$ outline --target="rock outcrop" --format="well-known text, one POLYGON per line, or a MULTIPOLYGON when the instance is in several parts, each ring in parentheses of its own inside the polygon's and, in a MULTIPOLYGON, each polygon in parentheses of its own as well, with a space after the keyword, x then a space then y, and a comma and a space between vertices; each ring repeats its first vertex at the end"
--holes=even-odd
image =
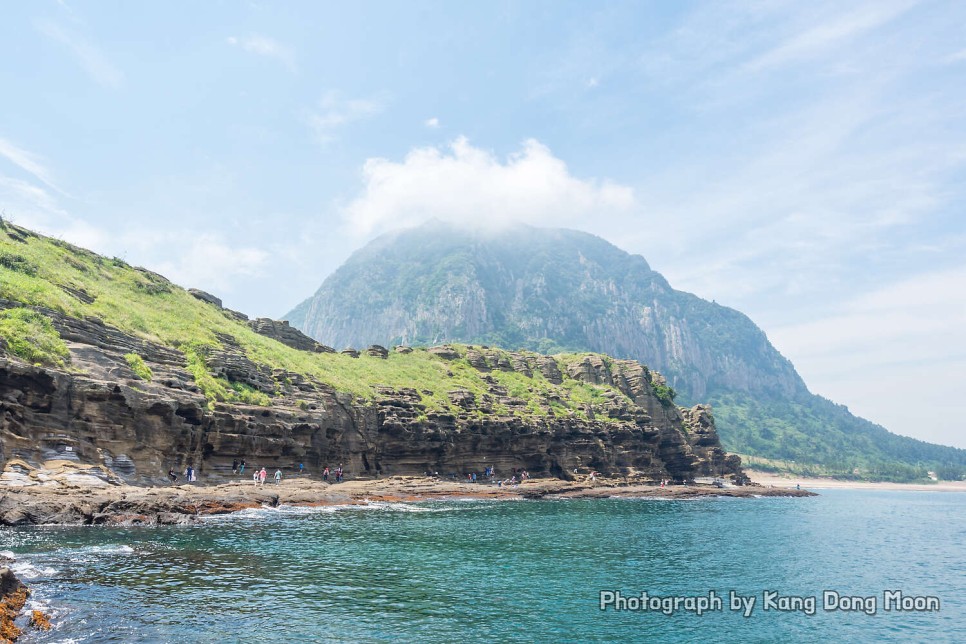
POLYGON ((297 329, 289 325, 288 321, 279 321, 268 318, 258 318, 249 322, 249 326, 256 332, 276 340, 295 349, 319 353, 334 353, 333 348, 320 343, 306 335, 297 329))
POLYGON ((211 294, 199 289, 193 288, 186 289, 191 295, 197 299, 213 305, 219 309, 223 308, 222 300, 211 294))
POLYGON ((10 643, 18 639, 22 633, 21 629, 16 626, 15 621, 23 608, 30 593, 26 587, 16 576, 11 569, 3 565, 7 561, 0 561, 0 644, 10 643))

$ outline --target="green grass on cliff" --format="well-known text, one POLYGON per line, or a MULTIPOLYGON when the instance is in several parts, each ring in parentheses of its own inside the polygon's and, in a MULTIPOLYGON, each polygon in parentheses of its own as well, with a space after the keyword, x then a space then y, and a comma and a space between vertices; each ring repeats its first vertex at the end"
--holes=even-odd
POLYGON ((66 345, 47 317, 30 309, 19 307, 0 311, 0 347, 12 354, 30 363, 49 366, 64 367, 70 360, 70 355, 66 345))
POLYGON ((151 381, 153 377, 152 370, 148 366, 140 355, 136 353, 129 353, 124 356, 125 360, 136 376, 145 381, 151 381))
MULTIPOLYGON (((186 367, 209 400, 271 405, 271 396, 209 374, 204 356, 223 345, 218 337, 231 336, 250 360, 268 367, 303 374, 362 399, 373 399, 379 386, 416 388, 429 410, 453 410, 448 393, 457 390, 470 391, 478 401, 488 401, 496 414, 529 417, 547 416, 549 412, 587 418, 587 409, 603 402, 606 388, 566 379, 563 385, 554 385, 535 370, 533 377, 493 370, 489 376, 511 396, 523 399, 527 405, 510 408, 489 392, 490 384, 465 360, 465 348, 460 348, 463 358, 447 362, 419 348, 408 354, 391 352, 386 360, 366 355, 319 354, 296 350, 257 333, 214 306, 195 299, 187 291, 155 273, 92 252, 0 221, 0 297, 25 305, 48 308, 75 318, 93 317, 145 340, 177 348, 186 353, 186 367)), ((64 344, 45 317, 21 306, 2 313, 0 331, 9 352, 28 361, 63 366, 70 357, 64 344)), ((145 380, 149 371, 135 372, 145 380)), ((148 365, 129 357, 139 367, 148 365)))

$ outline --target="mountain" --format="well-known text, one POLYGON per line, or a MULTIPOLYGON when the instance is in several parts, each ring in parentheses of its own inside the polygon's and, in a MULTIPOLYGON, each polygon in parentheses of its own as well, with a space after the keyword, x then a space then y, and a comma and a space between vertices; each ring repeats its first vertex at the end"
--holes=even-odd
MULTIPOLYGON (((224 308, 212 294, 181 288, 160 275, 26 230, 0 219, 0 475, 34 486, 66 460, 82 466, 87 475, 114 482, 161 483, 169 472, 191 467, 208 482, 226 479, 235 459, 273 468, 303 463, 314 472, 343 464, 352 477, 435 472, 460 475, 493 466, 501 476, 521 467, 535 476, 571 477, 574 470, 650 479, 732 475, 742 479, 739 458, 723 453, 707 407, 675 407, 663 378, 640 363, 593 354, 547 355, 458 346, 390 351, 375 345, 361 352, 337 353, 280 321, 255 319, 224 308)), ((25 510, 14 507, 15 521, 31 521, 25 510)))
POLYGON ((950 479, 966 473, 966 451, 898 436, 809 391, 792 364, 771 345, 763 331, 741 312, 675 289, 640 256, 627 253, 599 237, 578 231, 517 226, 497 232, 470 231, 435 221, 422 226, 381 236, 360 250, 323 282, 318 291, 286 316, 293 325, 318 340, 338 347, 382 344, 425 345, 456 341, 551 353, 558 351, 594 351, 644 362, 662 373, 685 401, 708 401, 713 405, 724 445, 734 451, 763 458, 761 465, 827 473, 905 480, 923 477, 927 468, 938 468, 950 479))

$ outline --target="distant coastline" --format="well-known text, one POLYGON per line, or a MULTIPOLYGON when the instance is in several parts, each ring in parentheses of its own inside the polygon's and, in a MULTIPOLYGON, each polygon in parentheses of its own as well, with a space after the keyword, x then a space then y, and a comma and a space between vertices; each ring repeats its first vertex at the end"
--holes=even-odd
POLYGON ((745 469, 746 473, 754 482, 767 487, 794 489, 799 485, 803 489, 815 490, 828 489, 898 490, 913 491, 933 491, 966 492, 966 481, 940 481, 932 484, 916 483, 876 482, 842 480, 830 478, 810 477, 797 477, 790 474, 782 475, 750 469, 745 469))

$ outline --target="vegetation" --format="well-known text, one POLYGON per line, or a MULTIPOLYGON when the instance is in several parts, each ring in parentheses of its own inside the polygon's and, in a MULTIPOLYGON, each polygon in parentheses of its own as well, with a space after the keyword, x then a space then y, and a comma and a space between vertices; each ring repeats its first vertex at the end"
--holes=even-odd
MULTIPOLYGON (((341 354, 322 354, 298 351, 257 333, 212 305, 200 301, 161 276, 129 264, 120 258, 105 258, 94 253, 7 223, 0 230, 0 256, 17 258, 0 265, 0 298, 78 318, 94 317, 142 339, 182 350, 186 357, 186 367, 211 406, 221 401, 270 406, 273 396, 244 384, 213 375, 207 365, 212 352, 223 348, 219 337, 231 337, 248 359, 265 367, 304 375, 365 400, 374 399, 377 387, 416 387, 429 411, 454 410, 448 394, 458 389, 472 393, 479 401, 489 401, 495 414, 530 418, 558 414, 585 418, 605 401, 603 393, 607 388, 567 379, 563 385, 553 385, 537 371, 531 379, 516 373, 493 371, 489 376, 511 395, 525 400, 527 405, 510 408, 498 402, 479 372, 465 360, 466 347, 459 348, 462 358, 446 362, 419 348, 408 354, 390 353, 386 360, 362 354, 357 359, 341 354)), ((23 359, 62 366, 70 355, 46 317, 30 308, 18 308, 1 315, 19 321, 3 335, 18 347, 39 345, 26 339, 46 332, 45 355, 23 359), (32 320, 29 330, 22 319, 32 320)), ((154 376, 141 356, 131 353, 124 358, 140 379, 149 380, 154 376)), ((284 377, 276 383, 279 389, 286 384, 284 377)))
POLYGON ((652 388, 656 396, 666 408, 674 405, 674 400, 678 393, 672 388, 666 384, 656 384, 652 383, 652 388))
POLYGON ((251 405, 266 406, 271 405, 271 398, 266 394, 246 384, 237 382, 231 382, 226 379, 213 376, 208 370, 205 357, 206 352, 210 350, 211 346, 194 344, 182 346, 187 359, 186 366, 201 391, 209 401, 209 406, 213 408, 215 402, 238 402, 251 405))
POLYGON ((142 357, 136 353, 129 353, 124 356, 125 360, 136 376, 145 381, 151 381, 153 377, 152 371, 144 361, 142 357))
POLYGON ((21 307, 0 311, 0 348, 21 359, 34 364, 64 367, 70 360, 70 355, 66 345, 47 317, 30 309, 21 307))
POLYGON ((801 475, 831 476, 848 479, 886 480, 900 482, 927 481, 927 471, 933 471, 942 480, 960 480, 966 473, 966 459, 954 460, 958 452, 966 456, 966 451, 941 446, 910 438, 895 435, 872 423, 852 416, 846 408, 819 397, 812 397, 797 401, 776 401, 732 393, 726 394, 717 393, 710 396, 717 422, 729 425, 731 450, 753 459, 754 466, 769 471, 784 471, 801 475))

